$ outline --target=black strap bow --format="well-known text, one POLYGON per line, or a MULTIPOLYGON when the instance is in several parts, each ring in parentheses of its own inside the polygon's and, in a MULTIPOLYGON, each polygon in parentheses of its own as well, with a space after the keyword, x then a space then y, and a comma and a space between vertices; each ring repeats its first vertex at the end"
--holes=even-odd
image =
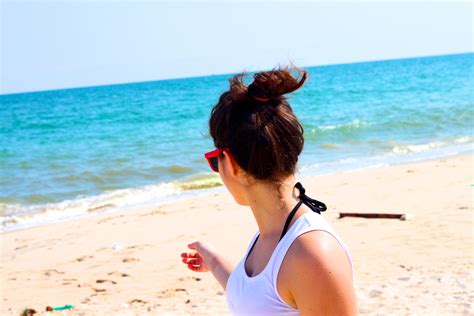
POLYGON ((317 200, 311 198, 306 195, 305 194, 305 190, 301 183, 297 182, 295 186, 299 191, 300 192, 299 196, 298 196, 300 200, 290 213, 285 223, 280 239, 281 240, 287 231, 290 223, 297 210, 301 205, 303 203, 307 205, 311 210, 318 213, 319 214, 322 212, 326 211, 327 207, 324 203, 317 200))
POLYGON ((300 200, 304 203, 315 212, 319 214, 322 212, 326 211, 327 209, 326 205, 324 203, 309 197, 305 194, 305 190, 301 183, 298 181, 295 185, 296 189, 297 187, 300 193, 299 196, 300 200))

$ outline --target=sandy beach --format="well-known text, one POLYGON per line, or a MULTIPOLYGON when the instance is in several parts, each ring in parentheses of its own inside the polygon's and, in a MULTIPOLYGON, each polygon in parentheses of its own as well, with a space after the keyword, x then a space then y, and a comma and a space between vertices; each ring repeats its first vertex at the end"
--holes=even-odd
MULTIPOLYGON (((210 273, 194 273, 181 264, 180 253, 187 250, 186 245, 191 242, 201 240, 211 243, 236 264, 240 259, 257 227, 249 207, 238 206, 228 192, 212 194, 144 209, 104 214, 5 233, 1 234, 1 315, 19 315, 27 306, 43 314, 47 306, 75 305, 66 315, 174 315, 215 315, 228 314, 224 292, 210 273)), ((303 177, 299 179, 307 189, 308 195, 326 203, 329 209, 324 215, 349 246, 355 263, 356 282, 360 315, 474 315, 474 235, 473 231, 474 189, 474 154, 452 157, 387 167, 380 167, 321 176, 303 177), (408 220, 347 218, 338 219, 339 212, 380 212, 409 214, 408 220)))

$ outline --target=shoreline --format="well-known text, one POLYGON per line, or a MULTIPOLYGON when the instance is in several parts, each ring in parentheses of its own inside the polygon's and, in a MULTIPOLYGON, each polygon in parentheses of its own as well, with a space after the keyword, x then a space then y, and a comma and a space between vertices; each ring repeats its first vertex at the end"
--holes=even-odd
MULTIPOLYGON (((224 292, 210 273, 197 273, 190 271, 181 263, 180 256, 188 243, 198 240, 209 242, 234 264, 240 260, 257 227, 251 211, 246 207, 237 205, 227 191, 194 197, 186 200, 123 212, 116 212, 8 232, 1 234, 2 251, 1 272, 1 314, 16 315, 27 306, 43 312, 46 306, 75 305, 70 315, 107 315, 154 314, 205 315, 228 314, 224 292)), ((386 167, 379 167, 327 175, 298 177, 310 196, 324 202, 329 208, 323 215, 347 244, 354 260, 355 278, 360 314, 469 314, 474 312, 471 298, 474 291, 473 217, 474 206, 472 200, 474 177, 474 153, 386 167), (338 218, 338 212, 401 212, 414 215, 406 221, 387 219, 338 218)))
MULTIPOLYGON (((66 214, 60 214, 60 210, 57 218, 46 219, 43 221, 36 221, 29 224, 25 224, 7 225, 1 228, 0 235, 11 232, 21 230, 47 225, 61 223, 78 219, 98 216, 120 212, 125 212, 132 211, 137 208, 143 208, 158 207, 170 203, 193 199, 195 196, 210 195, 217 193, 221 193, 226 188, 222 185, 208 188, 185 190, 177 192, 163 200, 153 201, 148 201, 131 205, 120 206, 111 209, 107 209, 111 205, 102 203, 97 207, 88 209, 79 214, 74 215, 66 214), (106 210, 99 210, 104 207, 106 210)), ((299 178, 330 175, 350 172, 395 166, 423 162, 427 162, 439 159, 448 159, 454 157, 472 154, 474 150, 465 150, 464 152, 447 154, 440 156, 428 157, 428 158, 417 155, 408 159, 405 157, 399 157, 406 159, 384 164, 370 164, 365 166, 348 168, 349 169, 332 170, 328 172, 315 172, 310 165, 304 165, 300 168, 304 170, 296 173, 299 178)), ((174 183, 173 182, 157 183, 148 186, 160 186, 174 183)), ((30 214, 33 216, 44 216, 43 213, 30 214)), ((98 195, 85 197, 86 198, 92 198, 100 196, 104 193, 98 195)), ((139 190, 142 188, 138 187, 131 190, 139 190)), ((65 202, 63 201, 52 204, 57 204, 65 202)), ((68 201, 73 201, 77 199, 65 200, 68 201)), ((114 193, 109 191, 107 194, 114 193)), ((125 191, 130 189, 121 189, 125 191)), ((338 161, 329 163, 337 163, 338 161)))

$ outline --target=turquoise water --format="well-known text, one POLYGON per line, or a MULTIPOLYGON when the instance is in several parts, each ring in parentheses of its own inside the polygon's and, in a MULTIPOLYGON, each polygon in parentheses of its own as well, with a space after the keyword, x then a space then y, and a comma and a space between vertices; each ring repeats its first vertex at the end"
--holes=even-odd
MULTIPOLYGON (((113 209, 168 200, 188 192, 220 185, 218 177, 210 171, 202 153, 214 149, 207 125, 210 111, 221 93, 227 89, 229 75, 214 76, 7 95, 0 95, 0 175, 0 214, 4 228, 81 214, 100 209, 113 209)), ((290 96, 290 103, 305 128, 305 148, 300 158, 299 171, 304 174, 318 174, 379 165, 384 165, 474 151, 474 97, 474 54, 466 54, 304 68, 309 71, 309 79, 303 88, 290 96)))

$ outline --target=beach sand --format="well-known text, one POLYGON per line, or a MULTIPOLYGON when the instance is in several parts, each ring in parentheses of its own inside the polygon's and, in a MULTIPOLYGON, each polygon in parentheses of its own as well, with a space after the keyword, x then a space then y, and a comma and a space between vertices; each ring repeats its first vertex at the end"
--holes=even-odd
MULTIPOLYGON (((42 313, 46 306, 74 305, 74 310, 66 315, 100 315, 171 314, 215 315, 228 314, 224 291, 210 273, 194 273, 181 262, 180 253, 187 250, 187 243, 200 240, 209 242, 236 264, 241 258, 257 227, 249 207, 238 206, 228 192, 205 195, 144 209, 104 214, 5 233, 1 234, 1 315, 17 315, 28 306, 42 313)), ((354 260, 360 314, 381 315, 474 315, 474 233, 473 228, 474 176, 473 153, 458 156, 394 166, 373 168, 327 175, 298 178, 307 189, 307 195, 327 203, 328 209, 324 215, 348 245, 354 260), (410 214, 409 220, 345 218, 338 219, 338 212, 389 212, 410 214)))

